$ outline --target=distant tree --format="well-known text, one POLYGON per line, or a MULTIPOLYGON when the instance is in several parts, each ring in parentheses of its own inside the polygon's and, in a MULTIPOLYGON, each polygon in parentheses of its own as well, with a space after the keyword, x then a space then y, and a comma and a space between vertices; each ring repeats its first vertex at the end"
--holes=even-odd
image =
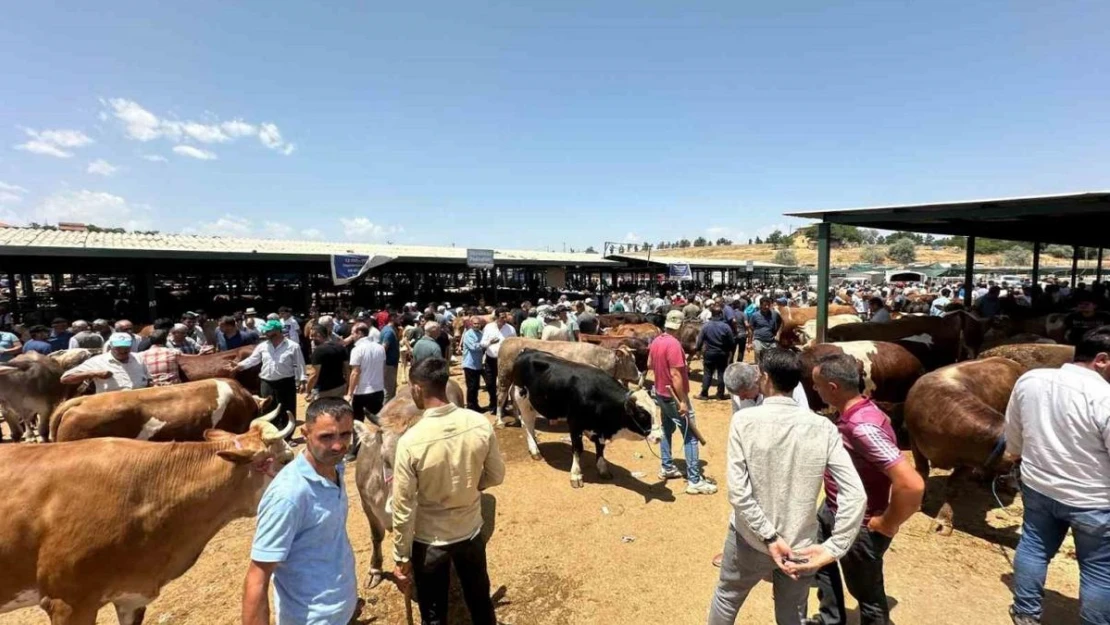
POLYGON ((684 238, 678 242, 678 247, 682 249, 688 248, 691 247, 691 243, 688 239, 684 238))
POLYGON ((755 239, 755 244, 758 245, 762 244, 764 242, 760 239, 761 238, 757 236, 755 239))
POLYGON ((1004 266, 1011 267, 1022 267, 1027 266, 1031 263, 1032 255, 1030 251, 1019 246, 1014 246, 1003 252, 1002 259, 1004 266))
POLYGON ((1056 244, 1051 244, 1043 248, 1044 254, 1059 258, 1065 258, 1070 259, 1073 254, 1073 248, 1068 246, 1056 244))
MULTIPOLYGON (((726 238, 722 237, 716 240, 716 244, 719 246, 729 246, 733 245, 733 242, 726 238)), ((750 239, 749 242, 750 244, 750 239)))
POLYGON ((748 245, 752 245, 753 243, 753 239, 751 238, 749 238, 748 243, 748 245))
POLYGON ((796 266, 798 263, 796 254, 794 250, 789 248, 783 248, 776 252, 773 258, 773 263, 790 266, 796 266))
POLYGON ((652 244, 648 243, 644 243, 641 249, 646 252, 651 251, 652 247, 652 244))
POLYGON ((773 247, 777 247, 781 243, 783 236, 782 232, 780 230, 776 229, 766 238, 766 242, 771 244, 773 247))
MULTIPOLYGON (((830 224, 830 241, 833 245, 838 246, 859 245, 864 242, 864 235, 860 229, 854 226, 839 224, 830 224)), ((817 240, 817 225, 812 225, 799 229, 797 232, 812 240, 817 240)))
POLYGON ((936 238, 931 234, 927 234, 924 239, 924 244, 931 246, 935 246, 936 238))
POLYGON ((700 236, 693 241, 693 247, 704 247, 707 245, 707 241, 704 237, 700 236))
POLYGON ((887 253, 890 258, 901 264, 910 264, 916 260, 916 242, 911 238, 901 238, 894 241, 888 249, 887 253))
POLYGON ((862 249, 860 253, 860 258, 861 262, 874 265, 880 264, 884 261, 886 254, 881 248, 874 246, 870 246, 862 249))
POLYGON ((588 246, 584 251, 584 253, 595 254, 597 253, 593 246, 588 246))
POLYGON ((858 229, 863 243, 870 245, 873 245, 877 243, 880 236, 876 230, 872 229, 858 229))

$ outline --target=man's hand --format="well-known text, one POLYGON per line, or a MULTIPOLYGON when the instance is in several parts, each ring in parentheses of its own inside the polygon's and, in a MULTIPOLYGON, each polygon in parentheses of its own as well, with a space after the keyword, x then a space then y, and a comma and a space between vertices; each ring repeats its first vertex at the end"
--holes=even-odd
POLYGON ((883 535, 889 538, 893 538, 897 533, 900 527, 888 523, 882 514, 871 518, 868 522, 867 526, 869 530, 883 535))
POLYGON ((687 418, 691 410, 690 406, 689 401, 685 402, 687 403, 677 402, 677 412, 680 417, 687 418))
POLYGON ((778 568, 793 579, 797 579, 798 575, 787 568, 790 563, 789 559, 795 557, 789 545, 780 537, 772 543, 768 545, 770 556, 778 568))
POLYGON ((399 590, 406 594, 409 592, 412 584, 412 566, 411 562, 396 562, 393 574, 394 580, 399 590))
POLYGON ((98 379, 107 379, 111 378, 113 374, 109 371, 100 371, 92 374, 92 377, 98 379))
POLYGON ((797 579, 801 575, 814 573, 823 567, 829 564, 834 563, 836 559, 820 544, 793 551, 793 559, 798 561, 807 560, 804 562, 796 562, 788 561, 785 565, 785 570, 793 579, 797 579))
POLYGON ((305 393, 306 391, 307 386, 306 382, 303 380, 297 383, 297 392, 301 393, 305 393))
POLYGON ((353 395, 349 394, 345 394, 347 395, 344 395, 344 399, 348 404, 352 404, 353 406, 353 395))

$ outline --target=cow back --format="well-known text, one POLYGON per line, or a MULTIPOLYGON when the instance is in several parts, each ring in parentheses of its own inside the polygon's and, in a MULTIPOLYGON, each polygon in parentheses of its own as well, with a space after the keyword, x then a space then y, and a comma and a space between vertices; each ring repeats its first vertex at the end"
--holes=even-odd
POLYGON ((980 354, 981 359, 996 357, 1006 358, 1016 362, 1026 371, 1038 368, 1058 368, 1073 361, 1075 350, 1074 346, 1066 345, 1033 343, 1003 345, 989 349, 980 354))
POLYGON ((252 353, 256 346, 242 346, 233 350, 197 355, 179 355, 178 364, 184 381, 196 381, 217 378, 233 378, 249 391, 256 394, 260 393, 260 380, 259 375, 261 368, 260 364, 248 369, 233 372, 228 369, 228 363, 236 363, 246 358, 252 353))

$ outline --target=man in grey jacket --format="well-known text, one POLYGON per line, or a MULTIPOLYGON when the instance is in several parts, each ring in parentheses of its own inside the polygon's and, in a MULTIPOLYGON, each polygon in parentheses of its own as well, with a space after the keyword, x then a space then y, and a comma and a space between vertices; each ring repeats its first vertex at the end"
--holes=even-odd
POLYGON ((719 582, 709 610, 708 625, 732 625, 752 588, 769 573, 773 573, 775 616, 778 625, 796 625, 804 621, 808 592, 815 571, 843 556, 853 544, 864 516, 865 496, 862 483, 843 444, 837 427, 830 421, 799 405, 789 396, 802 377, 799 355, 785 349, 767 348, 762 355, 761 389, 765 398, 762 405, 738 411, 731 420, 728 445, 727 474, 729 500, 735 512, 726 537, 719 582), (838 507, 829 539, 818 543, 819 528, 814 512, 823 487, 823 477, 826 469, 839 486, 838 507))

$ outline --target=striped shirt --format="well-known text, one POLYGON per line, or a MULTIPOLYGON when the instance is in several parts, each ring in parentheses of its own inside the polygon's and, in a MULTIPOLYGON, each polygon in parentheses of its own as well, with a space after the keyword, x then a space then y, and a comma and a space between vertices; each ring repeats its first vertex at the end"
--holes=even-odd
MULTIPOLYGON (((889 505, 891 482, 885 472, 903 460, 892 425, 886 414, 869 399, 864 398, 839 416, 837 424, 844 445, 862 481, 867 499, 864 524, 872 517, 881 515, 889 505)), ((825 484, 828 505, 834 513, 837 508, 837 483, 826 471, 825 484)))

